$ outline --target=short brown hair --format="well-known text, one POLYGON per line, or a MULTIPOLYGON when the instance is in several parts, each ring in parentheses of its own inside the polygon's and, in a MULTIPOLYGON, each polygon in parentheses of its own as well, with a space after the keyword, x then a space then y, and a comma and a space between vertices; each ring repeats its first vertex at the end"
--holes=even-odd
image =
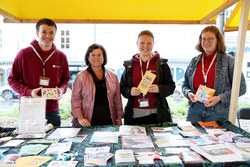
POLYGON ((154 36, 152 32, 148 30, 143 30, 145 31, 142 31, 139 33, 137 41, 139 40, 140 36, 147 35, 153 38, 153 42, 154 40, 154 36))
POLYGON ((219 29, 215 26, 208 26, 202 30, 199 37, 199 40, 195 48, 197 48, 195 49, 201 52, 205 52, 204 51, 201 44, 202 42, 202 34, 206 32, 209 32, 214 33, 214 34, 217 39, 217 46, 216 50, 219 52, 225 53, 226 49, 226 46, 225 45, 223 36, 219 29))
POLYGON ((87 66, 90 66, 90 63, 88 59, 91 52, 95 49, 101 49, 102 51, 103 56, 104 60, 103 65, 106 65, 107 63, 107 54, 105 49, 102 45, 94 43, 95 44, 90 45, 87 50, 85 56, 85 62, 87 66))
POLYGON ((39 30, 40 26, 45 24, 49 26, 54 26, 55 27, 55 31, 57 31, 57 27, 54 21, 50 19, 46 18, 39 20, 36 24, 36 29, 39 33, 39 30))

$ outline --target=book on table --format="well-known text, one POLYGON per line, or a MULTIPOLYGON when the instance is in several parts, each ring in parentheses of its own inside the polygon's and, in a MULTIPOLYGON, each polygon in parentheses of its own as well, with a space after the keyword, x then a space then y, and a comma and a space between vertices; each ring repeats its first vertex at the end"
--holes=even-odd
POLYGON ((133 150, 127 150, 121 149, 123 150, 117 150, 115 153, 115 164, 118 165, 134 165, 135 163, 135 159, 134 155, 133 150))
POLYGON ((146 128, 141 126, 129 125, 121 125, 119 128, 119 132, 121 136, 124 135, 146 135, 146 128))
POLYGON ((150 136, 138 135, 133 136, 129 135, 130 136, 122 136, 121 138, 122 148, 125 149, 130 149, 134 151, 135 152, 151 152, 155 151, 155 149, 152 140, 150 136))
POLYGON ((204 163, 205 161, 197 152, 189 151, 185 152, 187 151, 184 151, 180 153, 179 156, 181 160, 182 158, 182 161, 186 164, 193 164, 200 163, 204 163))
POLYGON ((90 143, 118 143, 119 132, 109 132, 97 131, 95 132, 94 132, 91 138, 90 143))
POLYGON ((206 158, 212 162, 235 162, 244 161, 242 156, 237 152, 229 146, 225 144, 212 144, 214 145, 199 146, 195 145, 191 145, 190 148, 192 150, 193 150, 206 158))

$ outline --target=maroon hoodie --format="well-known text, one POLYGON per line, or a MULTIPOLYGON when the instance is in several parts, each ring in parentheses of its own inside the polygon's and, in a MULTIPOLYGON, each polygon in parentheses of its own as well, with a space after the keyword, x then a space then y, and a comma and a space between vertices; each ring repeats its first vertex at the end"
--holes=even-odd
MULTIPOLYGON (((139 60, 139 56, 140 54, 138 53, 133 56, 132 59, 134 62, 132 78, 134 86, 134 87, 138 87, 139 84, 142 78, 141 72, 141 68, 139 60)), ((150 60, 149 65, 147 70, 156 75, 157 75, 156 72, 155 59, 160 57, 159 53, 156 51, 151 53, 152 57, 150 60)), ((149 107, 144 107, 140 109, 150 109, 157 108, 156 99, 155 93, 150 93, 148 92, 145 97, 145 98, 149 100, 149 107)), ((134 99, 133 108, 140 108, 139 105, 138 101, 139 99, 143 99, 143 97, 142 92, 140 95, 135 97, 134 99)), ((143 75, 145 74, 146 70, 147 62, 143 62, 142 60, 142 67, 143 75)), ((157 78, 157 76, 152 84, 156 84, 157 78)))
MULTIPOLYGON (((13 88, 13 90, 19 93, 19 97, 21 100, 21 96, 31 96, 32 89, 38 88, 40 87, 39 82, 39 78, 43 76, 43 62, 39 58, 31 47, 27 47, 19 51, 13 63, 11 71, 8 80, 9 85, 13 88)), ((66 55, 62 52, 56 49, 56 47, 53 43, 51 50, 45 52, 41 49, 37 41, 33 40, 30 44, 34 47, 44 61, 55 49, 54 54, 49 58, 45 64, 45 77, 50 78, 49 86, 42 86, 44 87, 55 88, 57 87, 63 90, 63 93, 65 93, 68 87, 68 83, 70 78, 68 63, 66 55)), ((46 108, 46 112, 51 112, 59 110, 58 100, 47 100, 46 108)))

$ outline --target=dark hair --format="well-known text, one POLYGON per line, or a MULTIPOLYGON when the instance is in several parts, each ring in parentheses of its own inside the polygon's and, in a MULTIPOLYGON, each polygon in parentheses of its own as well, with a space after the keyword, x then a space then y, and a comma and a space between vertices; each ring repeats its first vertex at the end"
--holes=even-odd
POLYGON ((104 60, 103 65, 106 65, 107 63, 107 54, 105 49, 102 45, 94 43, 95 44, 90 45, 87 50, 85 55, 85 59, 84 57, 86 65, 89 66, 90 64, 89 60, 88 60, 90 53, 95 49, 99 49, 99 47, 102 51, 103 56, 104 60))
POLYGON ((225 53, 226 49, 226 46, 225 45, 223 36, 218 28, 214 26, 208 26, 202 30, 199 37, 199 40, 195 48, 197 48, 195 49, 201 52, 205 52, 204 51, 201 45, 202 41, 202 34, 206 32, 209 32, 214 33, 214 34, 217 39, 217 46, 216 50, 219 52, 225 53))
POLYGON ((39 31, 40 26, 44 24, 48 25, 49 26, 54 26, 55 28, 55 32, 57 29, 57 27, 54 21, 50 19, 46 18, 39 20, 36 24, 36 30, 39 31))
POLYGON ((138 39, 136 40, 139 40, 140 36, 147 35, 153 38, 153 42, 154 40, 154 36, 152 32, 148 30, 143 30, 145 31, 141 31, 138 36, 138 39))

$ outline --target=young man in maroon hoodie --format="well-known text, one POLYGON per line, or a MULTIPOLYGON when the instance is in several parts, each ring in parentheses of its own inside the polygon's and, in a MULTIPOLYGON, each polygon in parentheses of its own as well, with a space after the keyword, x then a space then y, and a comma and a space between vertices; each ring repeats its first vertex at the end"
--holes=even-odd
POLYGON ((36 27, 37 40, 33 40, 30 44, 30 46, 19 51, 13 63, 11 71, 8 80, 9 85, 19 94, 20 100, 22 96, 26 96, 37 97, 41 96, 41 88, 57 88, 58 95, 58 99, 52 100, 47 100, 46 105, 46 115, 47 123, 51 123, 55 126, 60 126, 61 120, 58 101, 67 90, 70 77, 68 63, 66 55, 62 52, 58 50, 53 42, 55 38, 57 27, 53 20, 47 19, 42 19, 37 22, 36 27))

